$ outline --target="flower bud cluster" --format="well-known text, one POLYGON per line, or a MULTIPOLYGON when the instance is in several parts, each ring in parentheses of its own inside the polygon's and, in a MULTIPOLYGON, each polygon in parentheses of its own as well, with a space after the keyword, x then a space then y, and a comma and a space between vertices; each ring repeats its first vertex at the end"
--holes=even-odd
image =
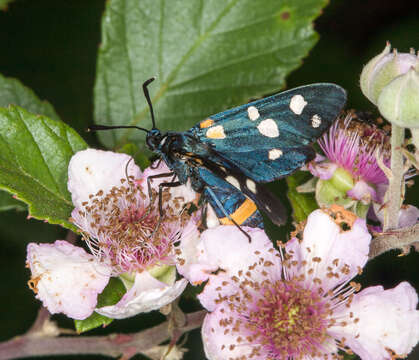
POLYGON ((411 128, 419 128, 419 51, 416 55, 414 49, 411 49, 410 53, 400 53, 395 49, 391 50, 391 46, 388 42, 382 53, 371 59, 362 71, 360 80, 361 90, 368 99, 376 105, 383 116, 390 122, 402 127, 411 128))

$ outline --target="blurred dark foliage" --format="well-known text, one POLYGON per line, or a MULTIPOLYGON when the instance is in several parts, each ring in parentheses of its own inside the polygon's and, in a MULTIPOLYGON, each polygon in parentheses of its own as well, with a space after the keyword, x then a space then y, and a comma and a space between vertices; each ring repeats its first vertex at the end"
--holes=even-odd
MULTIPOLYGON (((100 42, 100 23, 105 4, 105 0, 68 0, 64 1, 48 0, 15 0, 4 13, 0 11, 0 74, 17 78, 36 92, 38 96, 51 102, 62 119, 76 129, 93 146, 100 146, 93 136, 84 132, 87 123, 92 123, 92 99, 97 49, 100 42)), ((419 47, 419 2, 406 1, 356 0, 349 1, 333 0, 315 24, 321 38, 301 67, 288 78, 288 88, 314 82, 334 81, 348 90, 349 96, 348 107, 364 110, 375 111, 374 107, 362 95, 359 88, 359 75, 363 65, 373 56, 383 49, 387 39, 400 50, 407 52, 410 47, 419 47)), ((34 220, 25 220, 27 213, 10 211, 1 213, 0 220, 0 273, 2 277, 0 331, 0 341, 25 332, 33 321, 40 304, 26 285, 29 276, 25 266, 25 248, 28 242, 51 242, 65 237, 65 231, 60 228, 34 220)), ((386 287, 391 287, 406 279, 419 290, 419 280, 417 275, 418 253, 398 258, 396 252, 391 252, 369 262, 361 282, 370 285, 382 284, 386 287)), ((92 334, 102 334, 116 331, 133 332, 164 318, 156 312, 124 321, 115 322, 106 329, 95 330, 92 334)), ((198 330, 188 336, 187 346, 192 349, 184 359, 204 358, 198 330)), ((187 311, 199 308, 192 299, 183 299, 181 305, 187 311)), ((408 201, 413 204, 418 197, 418 186, 408 190, 408 201)), ((53 316, 63 326, 72 326, 71 321, 61 316, 53 316)), ((274 192, 283 193, 282 183, 272 185, 274 192)), ((90 356, 83 358, 90 359, 102 358, 90 356)))

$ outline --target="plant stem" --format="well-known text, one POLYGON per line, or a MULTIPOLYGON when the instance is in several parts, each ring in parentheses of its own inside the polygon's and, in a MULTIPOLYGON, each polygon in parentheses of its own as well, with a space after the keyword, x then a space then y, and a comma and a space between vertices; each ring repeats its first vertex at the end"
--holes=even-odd
POLYGON ((404 135, 405 131, 402 127, 392 124, 391 145, 391 176, 389 180, 389 186, 387 192, 387 200, 388 202, 385 211, 383 231, 386 231, 390 229, 396 229, 398 226, 399 212, 402 201, 402 188, 404 185, 403 178, 404 174, 403 157, 401 149, 404 139, 404 135))
MULTIPOLYGON (((166 322, 137 333, 125 334, 112 334, 104 336, 36 336, 32 333, 28 333, 14 338, 8 341, 0 343, 0 360, 8 360, 26 357, 45 356, 72 355, 102 355, 115 358, 120 357, 127 359, 131 358, 136 354, 141 354, 146 353, 151 349, 161 343, 170 339, 170 335, 168 329, 169 322, 166 322)), ((206 311, 196 311, 198 312, 186 314, 186 325, 177 329, 179 336, 194 329, 201 327, 206 311)))

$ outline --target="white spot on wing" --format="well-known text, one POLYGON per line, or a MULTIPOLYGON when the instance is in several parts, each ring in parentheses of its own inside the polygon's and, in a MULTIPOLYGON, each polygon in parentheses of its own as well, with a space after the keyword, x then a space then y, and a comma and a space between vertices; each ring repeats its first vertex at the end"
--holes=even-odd
POLYGON ((274 138, 279 136, 279 131, 278 127, 276 123, 273 119, 266 119, 261 122, 257 127, 260 133, 265 136, 269 137, 274 138))
POLYGON ((283 154, 282 150, 275 148, 276 149, 271 149, 268 154, 268 156, 270 160, 275 160, 282 156, 283 154))
POLYGON ((259 112, 257 108, 253 106, 251 106, 247 108, 248 114, 249 119, 253 121, 257 120, 260 116, 259 112))
POLYGON ((250 179, 247 179, 246 181, 246 185, 249 190, 253 193, 256 194, 257 190, 256 189, 256 185, 254 181, 250 179))
POLYGON ((224 132, 224 129, 222 125, 218 125, 213 127, 212 127, 207 130, 206 135, 208 138, 217 139, 224 139, 226 136, 224 132))
POLYGON ((315 114, 311 119, 312 123, 312 127, 314 128, 318 128, 321 124, 321 117, 317 114, 315 114))
POLYGON ((239 181, 234 177, 232 176, 227 176, 225 180, 236 188, 240 190, 241 190, 239 181))
POLYGON ((289 107, 290 107, 291 111, 297 115, 300 115, 303 111, 304 107, 308 104, 307 103, 302 95, 298 94, 296 95, 294 95, 291 99, 289 107))

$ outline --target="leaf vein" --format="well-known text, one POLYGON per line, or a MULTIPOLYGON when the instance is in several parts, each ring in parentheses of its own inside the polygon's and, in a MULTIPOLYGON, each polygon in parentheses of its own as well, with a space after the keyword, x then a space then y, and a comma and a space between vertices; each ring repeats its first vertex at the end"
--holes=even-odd
POLYGON ((127 17, 127 9, 126 2, 128 0, 123 1, 124 6, 122 19, 123 23, 123 40, 122 38, 123 49, 126 54, 126 56, 128 63, 127 69, 129 84, 130 89, 129 87, 132 114, 133 116, 136 112, 134 95, 134 91, 133 87, 134 85, 133 72, 133 63, 130 54, 128 46, 128 27, 126 19, 127 17))
MULTIPOLYGON (((199 46, 202 42, 206 40, 220 21, 226 16, 233 6, 241 0, 233 0, 228 2, 224 9, 220 14, 213 22, 209 27, 207 31, 195 41, 195 42, 181 59, 176 67, 172 71, 168 76, 166 81, 162 85, 157 93, 153 99, 153 103, 157 103, 167 90, 169 86, 173 81, 182 66, 199 46)), ((137 117, 136 115, 130 125, 135 125, 141 122, 142 118, 145 116, 146 112, 143 108, 137 117)), ((132 131, 126 130, 125 135, 120 138, 119 144, 124 143, 128 135, 132 131)))
POLYGON ((293 44, 290 46, 281 46, 277 48, 271 49, 269 51, 252 54, 246 57, 242 57, 235 61, 228 62, 224 63, 220 66, 207 70, 188 79, 185 79, 171 87, 173 89, 180 86, 206 76, 217 71, 225 69, 232 66, 235 66, 242 63, 256 59, 256 58, 270 54, 280 50, 286 49, 290 47, 293 47, 297 44, 293 44))

